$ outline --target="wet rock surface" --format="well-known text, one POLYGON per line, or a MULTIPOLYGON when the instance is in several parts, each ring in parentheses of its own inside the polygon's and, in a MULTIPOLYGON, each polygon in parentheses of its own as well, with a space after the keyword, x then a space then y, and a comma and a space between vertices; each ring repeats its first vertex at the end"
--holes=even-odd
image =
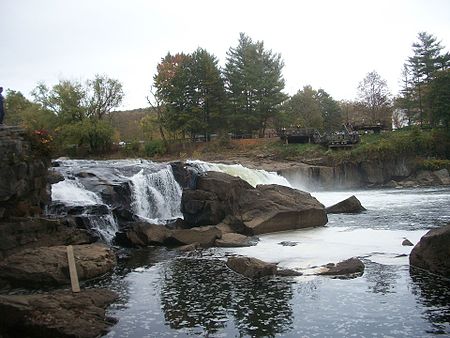
POLYGON ((0 296, 0 336, 7 338, 30 337, 90 338, 98 337, 106 333, 109 327, 114 324, 115 320, 105 315, 105 308, 111 303, 117 299, 117 295, 111 291, 100 289, 91 289, 75 293, 68 291, 56 291, 45 294, 23 295, 0 296))

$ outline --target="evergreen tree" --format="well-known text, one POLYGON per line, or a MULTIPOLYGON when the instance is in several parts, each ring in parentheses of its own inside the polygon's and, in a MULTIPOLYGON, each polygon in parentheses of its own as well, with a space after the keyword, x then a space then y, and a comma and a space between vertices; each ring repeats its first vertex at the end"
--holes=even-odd
POLYGON ((410 123, 417 122, 421 125, 425 122, 431 121, 432 108, 429 104, 430 100, 423 100, 426 93, 428 84, 433 81, 438 71, 448 69, 450 65, 450 54, 447 52, 443 53, 444 48, 434 35, 421 31, 418 35, 418 41, 412 45, 414 55, 408 58, 406 66, 402 73, 403 80, 401 93, 397 101, 398 107, 406 112, 410 123))
POLYGON ((447 70, 442 70, 435 73, 433 78, 428 85, 426 89, 425 98, 427 103, 430 108, 430 122, 432 126, 443 125, 448 129, 450 120, 450 69, 445 69, 447 70))
POLYGON ((227 54, 227 60, 224 71, 226 88, 228 93, 231 107, 231 114, 230 118, 233 130, 239 133, 251 133, 257 130, 260 136, 263 136, 270 120, 278 114, 281 103, 286 100, 287 96, 282 92, 284 88, 285 84, 282 74, 282 70, 284 65, 280 54, 275 54, 271 51, 264 48, 264 43, 259 41, 253 42, 251 38, 241 33, 237 48, 230 48, 227 54))

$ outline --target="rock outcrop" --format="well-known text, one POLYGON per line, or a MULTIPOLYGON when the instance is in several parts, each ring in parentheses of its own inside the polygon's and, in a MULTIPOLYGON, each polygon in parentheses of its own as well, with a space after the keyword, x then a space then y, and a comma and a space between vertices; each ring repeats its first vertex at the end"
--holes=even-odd
POLYGON ((24 249, 30 249, 45 246, 53 246, 75 244, 88 244, 94 242, 97 238, 93 236, 87 231, 70 226, 66 220, 62 219, 32 218, 12 218, 8 221, 0 222, 0 259, 24 249))
POLYGON ((115 320, 105 315, 105 308, 118 297, 114 292, 100 289, 89 289, 75 294, 68 291, 57 291, 46 294, 0 296, 0 336, 9 337, 27 337, 94 338, 106 334, 110 326, 114 324, 115 320))
POLYGON ((223 221, 226 216, 230 216, 241 223, 242 228, 245 233, 251 235, 310 227, 321 226, 327 223, 327 218, 324 206, 308 193, 278 185, 260 185, 254 188, 242 179, 218 172, 208 172, 198 177, 196 189, 188 189, 183 191, 181 208, 187 225, 192 226, 215 225, 223 221))
POLYGON ((336 204, 326 208, 327 213, 333 214, 340 213, 359 213, 366 210, 361 204, 359 200, 353 195, 352 196, 336 204))
MULTIPOLYGON (((34 249, 26 249, 10 256, 0 262, 0 278, 11 285, 35 288, 37 286, 64 285, 70 283, 66 246, 55 246, 53 247, 42 247, 34 249)), ((75 245, 74 249, 75 261, 79 280, 85 280, 100 276, 112 270, 116 264, 116 260, 114 252, 106 246, 101 244, 91 244, 87 245, 75 245)))
POLYGON ((445 226, 431 230, 424 235, 412 250, 410 254, 410 264, 412 265, 446 277, 450 279, 450 223, 445 226))
POLYGON ((0 125, 0 220, 15 216, 31 216, 40 215, 44 206, 50 201, 50 186, 47 181, 47 169, 50 164, 50 159, 38 151, 40 146, 39 139, 34 140, 23 130, 19 128, 0 125))

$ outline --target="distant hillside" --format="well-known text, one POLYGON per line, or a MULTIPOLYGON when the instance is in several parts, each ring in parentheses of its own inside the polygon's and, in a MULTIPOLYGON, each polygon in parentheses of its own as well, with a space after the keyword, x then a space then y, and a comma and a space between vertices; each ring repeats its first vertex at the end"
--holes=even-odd
POLYGON ((121 141, 130 142, 130 141, 143 140, 144 136, 140 124, 141 119, 148 114, 153 114, 152 109, 150 108, 140 108, 138 109, 122 111, 115 111, 111 113, 111 117, 113 126, 120 132, 120 137, 121 141))

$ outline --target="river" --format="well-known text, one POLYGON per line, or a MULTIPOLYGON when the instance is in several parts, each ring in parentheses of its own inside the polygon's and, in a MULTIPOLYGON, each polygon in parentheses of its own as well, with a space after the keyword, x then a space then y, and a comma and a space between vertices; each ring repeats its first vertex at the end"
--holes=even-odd
MULTIPOLYGON (((261 235, 257 246, 245 248, 212 248, 198 252, 182 253, 174 249, 154 247, 130 251, 120 259, 119 266, 111 276, 99 281, 87 283, 87 287, 102 286, 115 290, 120 294, 120 299, 108 309, 109 315, 117 318, 118 322, 106 337, 181 337, 194 336, 219 337, 423 337, 441 334, 450 335, 450 280, 408 267, 408 257, 411 247, 401 246, 405 237, 415 244, 430 229, 450 222, 450 188, 418 188, 414 189, 382 189, 330 192, 311 192, 317 199, 327 206, 354 194, 368 211, 354 215, 329 215, 328 226, 322 227, 261 235), (255 281, 249 280, 229 270, 225 265, 226 256, 236 254, 246 255, 277 263, 282 267, 300 269, 305 275, 298 277, 273 277, 255 281), (364 276, 352 279, 337 279, 312 275, 319 265, 336 262, 355 256, 361 258, 366 266, 364 276)), ((268 182, 271 174, 258 172, 268 182)), ((224 171, 241 169, 222 167, 214 169, 224 171)), ((290 185, 280 177, 276 177, 277 183, 290 185)))

